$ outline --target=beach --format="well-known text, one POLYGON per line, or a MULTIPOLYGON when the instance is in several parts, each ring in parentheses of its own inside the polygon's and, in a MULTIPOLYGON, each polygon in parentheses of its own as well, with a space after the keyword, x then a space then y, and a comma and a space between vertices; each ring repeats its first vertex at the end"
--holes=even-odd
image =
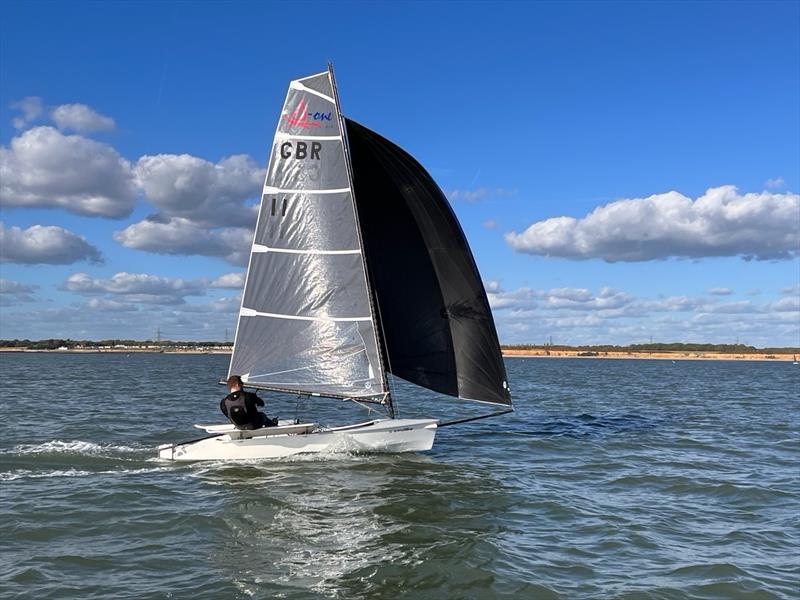
POLYGON ((607 351, 599 352, 574 349, 557 350, 544 348, 521 349, 503 348, 503 356, 509 358, 566 358, 656 360, 725 360, 762 361, 793 361, 793 354, 783 353, 768 353, 764 352, 748 353, 697 352, 686 352, 682 351, 670 352, 647 352, 607 351))

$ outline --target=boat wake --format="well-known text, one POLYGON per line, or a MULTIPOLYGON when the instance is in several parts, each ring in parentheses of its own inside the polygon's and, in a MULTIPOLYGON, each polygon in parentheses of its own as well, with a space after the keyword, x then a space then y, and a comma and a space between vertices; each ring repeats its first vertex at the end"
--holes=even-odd
POLYGON ((0 481, 7 482, 23 479, 59 478, 74 477, 83 477, 103 475, 135 475, 166 470, 170 467, 154 467, 130 469, 120 469, 96 471, 92 471, 72 468, 64 469, 58 469, 46 471, 37 471, 25 469, 20 469, 13 471, 0 473, 0 481))
POLYGON ((0 449, 0 454, 23 455, 52 454, 68 454, 98 457, 110 457, 119 458, 120 455, 141 453, 145 451, 151 452, 150 448, 141 447, 137 448, 118 444, 99 444, 92 442, 77 440, 64 441, 60 440, 53 440, 37 444, 21 444, 8 449, 0 449))

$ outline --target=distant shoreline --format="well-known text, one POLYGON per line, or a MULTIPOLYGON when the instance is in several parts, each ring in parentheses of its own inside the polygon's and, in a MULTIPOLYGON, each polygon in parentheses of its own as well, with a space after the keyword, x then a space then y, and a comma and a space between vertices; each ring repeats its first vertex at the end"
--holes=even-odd
POLYGON ((785 353, 766 353, 762 352, 748 353, 730 353, 703 351, 615 351, 590 352, 579 350, 568 350, 564 349, 552 350, 537 348, 531 349, 503 349, 503 356, 507 358, 561 358, 641 360, 704 360, 759 361, 793 361, 793 354, 785 353))
MULTIPOLYGON (((749 361, 792 361, 794 357, 789 353, 767 353, 763 352, 747 353, 732 353, 697 351, 606 351, 596 352, 573 349, 557 349, 536 348, 524 349, 504 348, 502 352, 505 358, 531 358, 552 359, 567 358, 631 360, 660 360, 687 361, 710 360, 749 361)), ((52 349, 0 348, 0 353, 41 353, 64 354, 103 354, 107 353, 120 354, 184 354, 197 355, 204 354, 227 355, 231 353, 231 349, 168 349, 160 350, 148 348, 69 349, 52 349)))

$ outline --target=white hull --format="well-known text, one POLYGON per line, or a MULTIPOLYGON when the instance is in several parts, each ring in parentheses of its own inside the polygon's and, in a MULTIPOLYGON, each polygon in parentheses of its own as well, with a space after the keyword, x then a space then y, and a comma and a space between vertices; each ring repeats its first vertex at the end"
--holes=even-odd
POLYGON ((425 451, 432 448, 437 427, 437 421, 432 419, 383 419, 350 426, 297 433, 284 433, 280 430, 292 430, 287 427, 266 428, 255 432, 242 432, 230 426, 201 427, 214 432, 227 431, 213 436, 189 442, 159 446, 159 458, 178 461, 223 460, 246 460, 272 458, 280 458, 302 453, 371 452, 391 453, 425 451))

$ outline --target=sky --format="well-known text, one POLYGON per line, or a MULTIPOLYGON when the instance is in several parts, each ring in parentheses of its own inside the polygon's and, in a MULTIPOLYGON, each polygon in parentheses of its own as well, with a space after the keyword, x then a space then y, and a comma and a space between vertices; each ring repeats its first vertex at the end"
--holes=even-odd
POLYGON ((760 346, 800 346, 800 2, 341 3, 191 2, 8 2, 0 7, 0 338, 149 339, 232 340, 268 151, 289 81, 334 65, 344 113, 397 143, 421 161, 447 195, 473 250, 503 343, 618 344, 657 342, 745 343, 760 346))

